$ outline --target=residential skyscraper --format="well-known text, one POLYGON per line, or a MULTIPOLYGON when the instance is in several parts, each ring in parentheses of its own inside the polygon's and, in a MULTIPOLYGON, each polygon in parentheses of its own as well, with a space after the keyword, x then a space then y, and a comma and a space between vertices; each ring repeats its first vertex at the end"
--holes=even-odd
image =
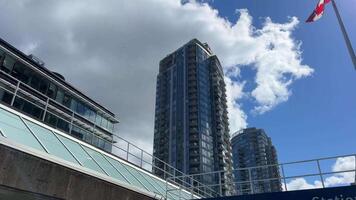
POLYGON ((273 145, 270 136, 269 138, 263 129, 251 128, 246 128, 234 134, 231 141, 232 147, 233 161, 235 182, 241 183, 243 184, 236 184, 236 189, 239 194, 248 194, 252 189, 254 193, 259 193, 276 192, 281 191, 281 184, 279 170, 279 166, 273 166, 258 168, 254 168, 249 171, 244 169, 245 168, 272 165, 278 164, 277 152, 273 145), (243 182, 254 180, 263 180, 266 179, 272 179, 274 180, 260 181, 254 181, 252 186, 248 183, 244 184, 243 182))
MULTIPOLYGON (((228 123, 226 94, 223 71, 218 58, 212 52, 208 44, 202 43, 195 38, 182 47, 170 54, 160 61, 159 72, 157 77, 156 100, 155 117, 154 140, 154 156, 176 168, 186 174, 199 174, 223 170, 227 172, 220 177, 213 175, 207 175, 199 177, 199 181, 205 184, 212 184, 220 182, 225 183, 231 177, 232 163, 231 147, 228 123)), ((155 173, 160 176, 166 176, 159 170, 155 170, 155 173)), ((158 161, 154 161, 157 166, 165 167, 158 161)), ((227 188, 223 186, 223 192, 228 192, 227 188)))

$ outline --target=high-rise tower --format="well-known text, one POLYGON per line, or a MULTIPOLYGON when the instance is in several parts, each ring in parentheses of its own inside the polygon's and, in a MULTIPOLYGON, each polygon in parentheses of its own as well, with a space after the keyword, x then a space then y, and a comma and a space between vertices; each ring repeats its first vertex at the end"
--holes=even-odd
MULTIPOLYGON (((157 77, 156 100, 155 118, 154 141, 154 156, 171 165, 186 174, 197 174, 223 170, 228 172, 219 177, 212 175, 207 175, 199 177, 199 181, 206 184, 212 184, 220 182, 225 183, 231 175, 232 164, 231 161, 232 156, 228 123, 226 95, 223 70, 218 59, 212 52, 208 45, 197 40, 193 39, 182 47, 170 54, 160 61, 159 72, 157 77)), ((160 170, 154 170, 157 175, 165 176, 160 170)), ((160 161, 155 161, 156 165, 160 167, 160 161)), ((222 192, 226 192, 226 187, 224 187, 222 192)))
POLYGON ((271 138, 267 136, 263 129, 249 128, 240 131, 234 134, 231 141, 232 147, 235 182, 237 182, 236 187, 238 194, 246 194, 251 192, 252 189, 254 194, 255 193, 277 192, 281 191, 281 184, 278 163, 277 153, 275 148, 272 143, 271 138), (253 181, 252 188, 249 183, 245 184, 246 181, 253 181), (247 168, 252 168, 249 170, 245 169, 247 168))

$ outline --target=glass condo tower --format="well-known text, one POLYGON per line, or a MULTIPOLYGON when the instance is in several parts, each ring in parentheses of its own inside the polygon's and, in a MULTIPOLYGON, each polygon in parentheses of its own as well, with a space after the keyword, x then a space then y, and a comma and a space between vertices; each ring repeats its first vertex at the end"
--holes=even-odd
MULTIPOLYGON (((210 48, 206 43, 202 43, 195 38, 183 46, 160 61, 159 68, 159 73, 157 77, 155 115, 154 142, 154 156, 167 163, 186 174, 202 174, 222 170, 226 172, 219 177, 215 174, 210 174, 198 176, 197 179, 204 184, 209 185, 221 183, 224 184, 221 192, 225 193, 229 192, 228 180, 231 180, 232 158, 228 123, 226 94, 223 71, 218 58, 212 52, 210 48)), ((160 176, 166 176, 159 169, 153 172, 160 176)), ((158 166, 164 167, 161 162, 154 162, 158 166)), ((174 174, 176 177, 180 174, 174 174)))

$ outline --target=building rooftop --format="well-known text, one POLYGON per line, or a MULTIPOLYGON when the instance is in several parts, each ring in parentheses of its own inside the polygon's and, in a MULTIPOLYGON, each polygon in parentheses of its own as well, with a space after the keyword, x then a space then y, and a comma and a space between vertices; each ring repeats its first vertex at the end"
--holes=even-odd
POLYGON ((38 58, 35 59, 31 58, 32 56, 27 55, 22 52, 1 38, 0 39, 0 45, 6 48, 12 52, 16 54, 16 56, 17 56, 25 61, 37 69, 53 79, 57 82, 61 84, 78 95, 88 103, 93 105, 99 110, 110 115, 115 121, 113 122, 120 122, 115 118, 115 114, 105 107, 95 101, 73 86, 69 83, 56 72, 53 72, 46 68, 43 61, 40 62, 35 60, 38 60, 38 58))

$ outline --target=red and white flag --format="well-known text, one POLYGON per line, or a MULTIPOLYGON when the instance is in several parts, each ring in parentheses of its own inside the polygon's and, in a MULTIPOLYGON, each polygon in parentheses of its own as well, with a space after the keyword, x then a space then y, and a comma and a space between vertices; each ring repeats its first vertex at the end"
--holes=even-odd
POLYGON ((310 16, 310 17, 305 21, 309 23, 310 22, 314 22, 321 18, 324 12, 326 4, 330 3, 331 0, 319 0, 319 2, 316 8, 310 16))

